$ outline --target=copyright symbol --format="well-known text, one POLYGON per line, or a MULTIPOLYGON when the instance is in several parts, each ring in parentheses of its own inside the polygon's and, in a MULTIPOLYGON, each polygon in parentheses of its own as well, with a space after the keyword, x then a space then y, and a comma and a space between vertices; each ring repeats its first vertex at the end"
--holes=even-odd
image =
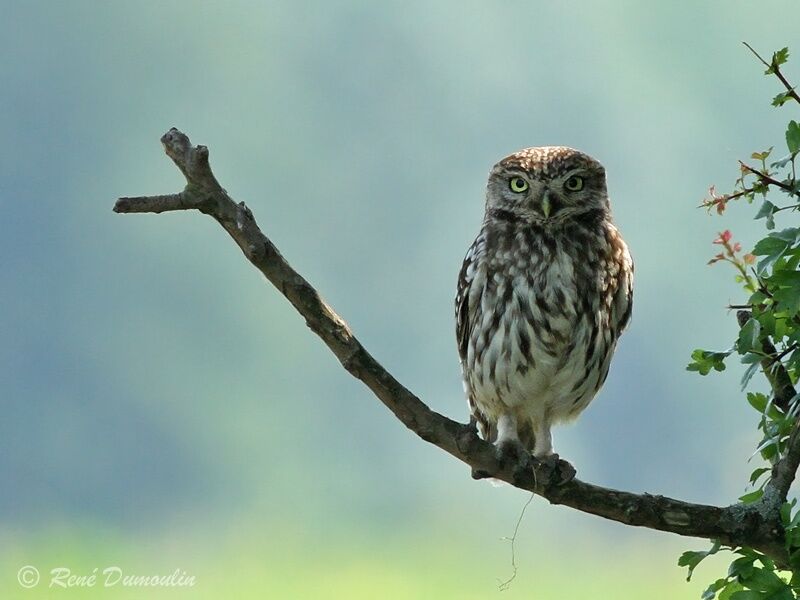
POLYGON ((39 583, 40 577, 40 573, 36 567, 30 565, 24 566, 18 571, 18 583, 24 588, 33 588, 39 583))

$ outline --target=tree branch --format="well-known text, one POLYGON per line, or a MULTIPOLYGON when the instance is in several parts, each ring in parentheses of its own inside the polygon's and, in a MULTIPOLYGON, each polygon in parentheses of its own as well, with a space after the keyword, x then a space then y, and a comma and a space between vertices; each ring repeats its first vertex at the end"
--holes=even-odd
POLYGON ((493 446, 478 437, 474 425, 456 422, 434 411, 400 383, 369 354, 345 323, 306 280, 290 266, 270 240, 259 229, 251 212, 243 203, 235 203, 217 181, 209 167, 207 147, 192 145, 186 135, 172 127, 161 139, 167 154, 186 177, 187 185, 181 193, 148 197, 119 198, 113 209, 119 213, 140 213, 195 209, 214 217, 239 246, 245 256, 289 301, 305 319, 307 324, 333 352, 347 371, 364 383, 403 424, 424 440, 440 448, 472 467, 473 471, 505 481, 521 489, 534 492, 555 504, 560 504, 624 524, 671 532, 679 535, 715 539, 732 546, 747 545, 761 550, 782 563, 785 559, 785 550, 772 514, 765 514, 760 503, 722 507, 690 503, 662 496, 619 491, 594 485, 575 479, 567 481, 559 463, 533 462, 529 470, 520 471, 498 461, 493 446))

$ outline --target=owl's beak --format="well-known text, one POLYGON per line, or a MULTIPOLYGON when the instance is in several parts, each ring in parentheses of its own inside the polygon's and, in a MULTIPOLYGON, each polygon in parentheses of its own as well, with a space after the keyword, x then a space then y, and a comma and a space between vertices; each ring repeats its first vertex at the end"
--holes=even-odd
POLYGON ((549 218, 552 209, 552 205, 549 196, 550 193, 549 190, 546 190, 543 196, 540 204, 541 206, 541 211, 545 219, 549 218))

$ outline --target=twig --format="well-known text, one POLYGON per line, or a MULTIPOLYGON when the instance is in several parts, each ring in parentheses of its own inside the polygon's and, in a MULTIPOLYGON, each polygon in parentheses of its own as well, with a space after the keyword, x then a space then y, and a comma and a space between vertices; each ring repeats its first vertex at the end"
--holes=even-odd
POLYGON ((791 186, 775 179, 763 172, 753 168, 742 161, 738 161, 743 169, 759 177, 762 181, 780 188, 792 195, 800 196, 800 194, 791 186))
POLYGON ((506 580, 500 583, 498 587, 500 591, 504 591, 508 589, 517 576, 518 570, 516 559, 515 546, 518 532, 526 511, 528 507, 534 499, 535 493, 532 493, 524 505, 521 511, 515 526, 513 535, 509 538, 509 537, 502 538, 505 540, 510 542, 511 548, 511 555, 512 575, 506 580))
POLYGON ((727 194, 720 196, 714 196, 709 200, 705 200, 696 208, 705 208, 709 210, 713 207, 718 205, 721 203, 725 204, 730 201, 754 192, 754 188, 746 188, 740 191, 731 194, 727 194))
POLYGON ((779 65, 767 63, 747 42, 742 42, 758 59, 761 62, 776 75, 786 89, 788 94, 800 104, 800 97, 788 81, 780 71, 779 65))

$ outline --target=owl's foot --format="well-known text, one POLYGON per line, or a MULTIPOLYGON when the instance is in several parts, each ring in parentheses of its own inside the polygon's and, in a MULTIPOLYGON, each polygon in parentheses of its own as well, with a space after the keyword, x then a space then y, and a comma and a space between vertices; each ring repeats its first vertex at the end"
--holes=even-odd
POLYGON ((498 443, 495 451, 497 460, 503 467, 510 466, 514 472, 515 478, 531 470, 533 457, 525 447, 517 440, 509 440, 498 443))
MULTIPOLYGON (((497 444, 495 448, 495 457, 503 469, 509 465, 517 478, 526 472, 531 472, 533 457, 519 441, 515 440, 507 440, 497 444)), ((472 479, 482 479, 492 477, 484 471, 472 469, 472 479)))
POLYGON ((543 457, 533 458, 537 463, 543 467, 548 474, 548 480, 551 481, 556 485, 563 485, 573 480, 576 475, 576 471, 573 465, 567 461, 560 458, 558 454, 553 453, 543 457))

